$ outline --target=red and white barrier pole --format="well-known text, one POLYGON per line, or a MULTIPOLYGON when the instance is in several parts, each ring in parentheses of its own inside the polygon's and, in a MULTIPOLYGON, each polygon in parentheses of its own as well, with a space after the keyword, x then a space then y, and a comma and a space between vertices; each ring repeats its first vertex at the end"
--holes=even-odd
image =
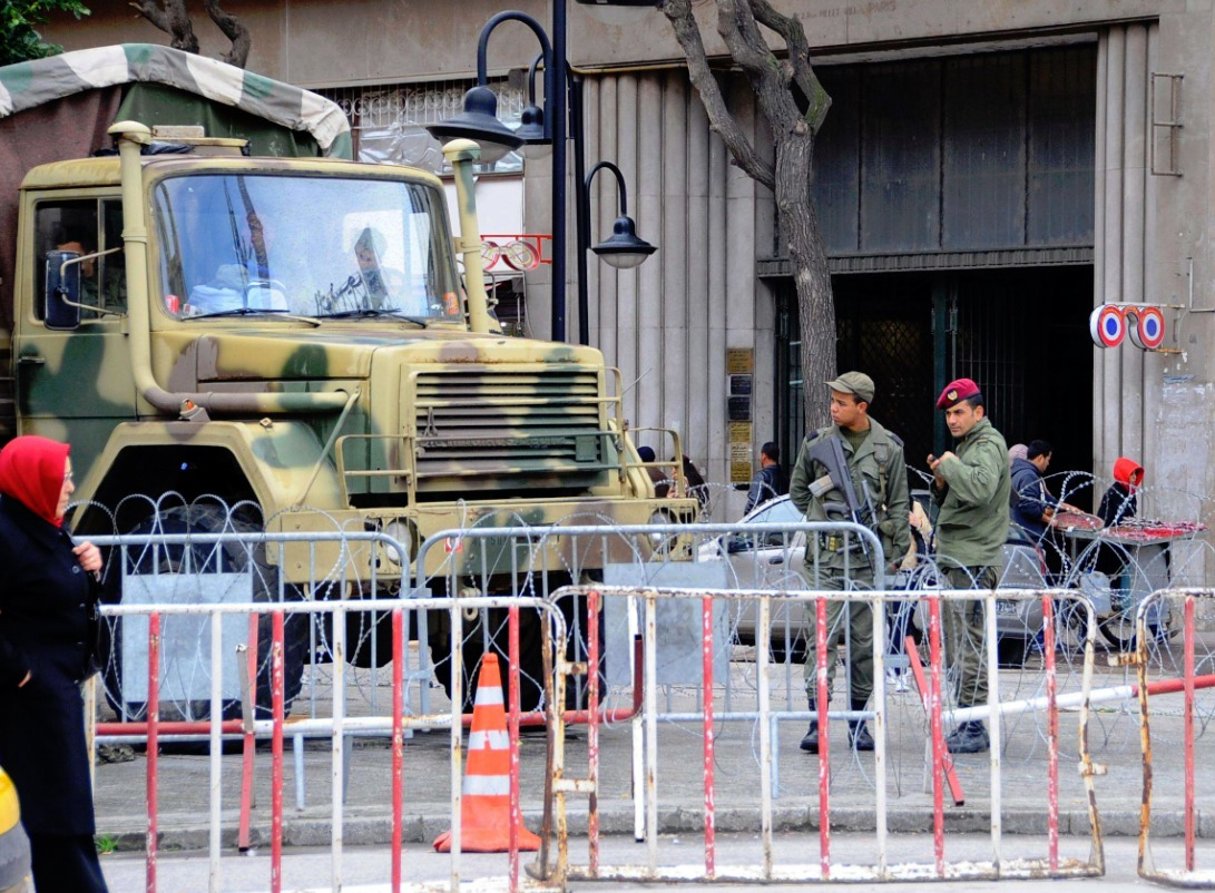
POLYGON ((598 871, 600 851, 600 828, 597 795, 599 780, 600 743, 599 684, 600 661, 599 620, 601 608, 601 597, 598 591, 592 590, 588 595, 588 712, 589 716, 587 737, 588 745, 588 772, 591 788, 588 807, 588 858, 591 875, 595 876, 598 871))
POLYGON ((823 881, 830 877, 830 800, 829 788, 830 780, 829 735, 828 715, 829 711, 829 693, 827 667, 827 646, 828 630, 826 601, 821 598, 815 601, 816 625, 816 705, 818 736, 819 775, 818 779, 819 801, 820 870, 823 881))
POLYGON ((281 893, 282 884, 283 780, 284 669, 283 664, 284 616, 280 610, 272 614, 271 681, 273 731, 272 736, 271 818, 271 893, 281 893))
POLYGON ((705 871, 708 878, 715 877, 715 767, 713 698, 714 686, 713 646, 713 599, 707 596, 702 599, 702 652, 703 674, 703 742, 704 774, 704 821, 705 871))
POLYGON ((932 754, 933 812, 933 839, 936 874, 940 877, 945 876, 944 839, 943 783, 944 748, 941 711, 942 707, 942 693, 941 603, 938 597, 928 597, 930 656, 930 680, 928 701, 932 754))
MULTIPOLYGON (((1088 703, 1093 704, 1138 698, 1139 686, 1134 683, 1091 690, 1087 697, 1088 703)), ((998 708, 1001 717, 1041 711, 1047 708, 1047 698, 1043 696, 1015 701, 1001 702, 998 708)), ((951 710, 943 713, 948 719, 959 722, 988 718, 991 712, 989 706, 985 704, 951 710)), ((1179 693, 1185 691, 1185 680, 1181 678, 1171 678, 1148 683, 1147 692, 1150 696, 1179 693)), ((1086 695, 1081 691, 1056 696, 1056 706, 1058 710, 1079 708, 1085 703, 1086 695)), ((1215 673, 1193 676, 1195 690, 1215 687, 1215 673)))
POLYGON ((519 608, 513 604, 508 610, 508 728, 509 792, 508 807, 510 823, 508 833, 509 887, 510 893, 518 893, 520 862, 519 849, 519 829, 522 823, 520 804, 519 777, 520 764, 519 749, 520 687, 519 664, 519 608))
POLYGON ((400 893, 402 878, 403 779, 403 749, 404 645, 403 610, 398 608, 392 614, 393 699, 392 716, 392 752, 391 757, 392 789, 392 818, 390 864, 391 893, 400 893))
POLYGON ((1184 664, 1183 671, 1184 693, 1184 716, 1185 830, 1185 862, 1188 873, 1195 871, 1195 842, 1196 828, 1194 744, 1194 694, 1195 686, 1194 667, 1195 657, 1194 634, 1194 599, 1192 595, 1186 595, 1184 603, 1184 628, 1183 632, 1184 664))
POLYGON ((147 701, 146 709, 148 734, 146 764, 147 825, 146 846, 146 893, 155 893, 157 886, 158 831, 158 793, 157 789, 159 700, 159 660, 161 629, 160 613, 154 612, 149 615, 147 701))
MULTIPOLYGON (((1059 720, 1057 702, 1057 680, 1055 646, 1054 601, 1050 595, 1044 595, 1042 599, 1044 639, 1044 660, 1046 680, 1048 744, 1048 856, 1051 872, 1057 871, 1059 862, 1059 720)), ((999 748, 1000 742, 996 740, 992 742, 993 748, 999 748)))

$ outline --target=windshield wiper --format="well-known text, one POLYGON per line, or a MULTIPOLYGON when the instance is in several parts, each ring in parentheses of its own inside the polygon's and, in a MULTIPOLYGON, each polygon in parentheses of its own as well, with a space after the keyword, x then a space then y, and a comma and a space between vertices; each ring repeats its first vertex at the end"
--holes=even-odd
POLYGON ((429 318, 409 315, 397 310, 389 308, 380 309, 368 308, 362 308, 344 311, 327 314, 322 318, 327 319, 376 318, 390 317, 414 323, 424 328, 428 327, 431 321, 429 318))
POLYGON ((313 317, 294 314, 285 309, 273 308, 260 308, 238 307, 225 310, 203 313, 182 317, 184 321, 224 317, 274 315, 293 320, 305 322, 314 326, 321 326, 321 321, 313 317))

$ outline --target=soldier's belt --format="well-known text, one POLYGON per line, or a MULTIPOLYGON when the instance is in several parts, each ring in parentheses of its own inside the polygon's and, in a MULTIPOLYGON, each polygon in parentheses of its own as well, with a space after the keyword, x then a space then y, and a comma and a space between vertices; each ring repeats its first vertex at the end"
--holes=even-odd
POLYGON ((820 533, 816 535, 820 552, 840 552, 844 550, 845 538, 848 542, 848 552, 864 552, 864 547, 860 537, 856 535, 846 537, 842 534, 820 533))

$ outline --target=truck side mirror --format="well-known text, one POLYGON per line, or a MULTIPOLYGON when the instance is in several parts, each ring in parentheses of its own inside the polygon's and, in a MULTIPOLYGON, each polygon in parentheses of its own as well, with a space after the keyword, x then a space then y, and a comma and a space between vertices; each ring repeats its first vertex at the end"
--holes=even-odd
POLYGON ((60 250, 47 251, 45 264, 44 319, 47 329, 74 330, 80 326, 81 269, 79 263, 66 263, 80 257, 80 252, 60 250))

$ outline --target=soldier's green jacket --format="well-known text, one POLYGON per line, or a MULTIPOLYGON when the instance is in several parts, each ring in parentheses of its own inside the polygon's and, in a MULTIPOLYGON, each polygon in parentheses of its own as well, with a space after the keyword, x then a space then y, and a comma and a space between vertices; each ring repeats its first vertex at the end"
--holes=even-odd
POLYGON ((943 564, 970 567, 1001 566, 1002 548, 1007 537, 1009 524, 1010 470, 1005 440, 987 418, 982 418, 954 448, 955 456, 939 463, 938 470, 945 483, 944 488, 933 487, 933 498, 940 506, 935 535, 937 561, 943 564))
MULTIPOLYGON (((875 519, 887 566, 901 560, 910 547, 909 509, 910 499, 902 441, 871 417, 869 434, 855 453, 849 441, 841 435, 837 426, 823 428, 804 440, 791 475, 790 498, 808 521, 830 521, 851 520, 845 507, 842 514, 838 506, 846 506, 845 496, 837 489, 831 489, 817 499, 810 491, 810 484, 828 472, 821 464, 808 459, 809 449, 828 437, 839 436, 857 495, 863 500, 867 488, 873 505, 875 519)), ((844 567, 845 561, 842 552, 821 555, 820 565, 832 568, 844 567)), ((854 553, 846 563, 855 567, 862 558, 854 553)), ((806 562, 810 567, 813 552, 808 548, 806 562)))

